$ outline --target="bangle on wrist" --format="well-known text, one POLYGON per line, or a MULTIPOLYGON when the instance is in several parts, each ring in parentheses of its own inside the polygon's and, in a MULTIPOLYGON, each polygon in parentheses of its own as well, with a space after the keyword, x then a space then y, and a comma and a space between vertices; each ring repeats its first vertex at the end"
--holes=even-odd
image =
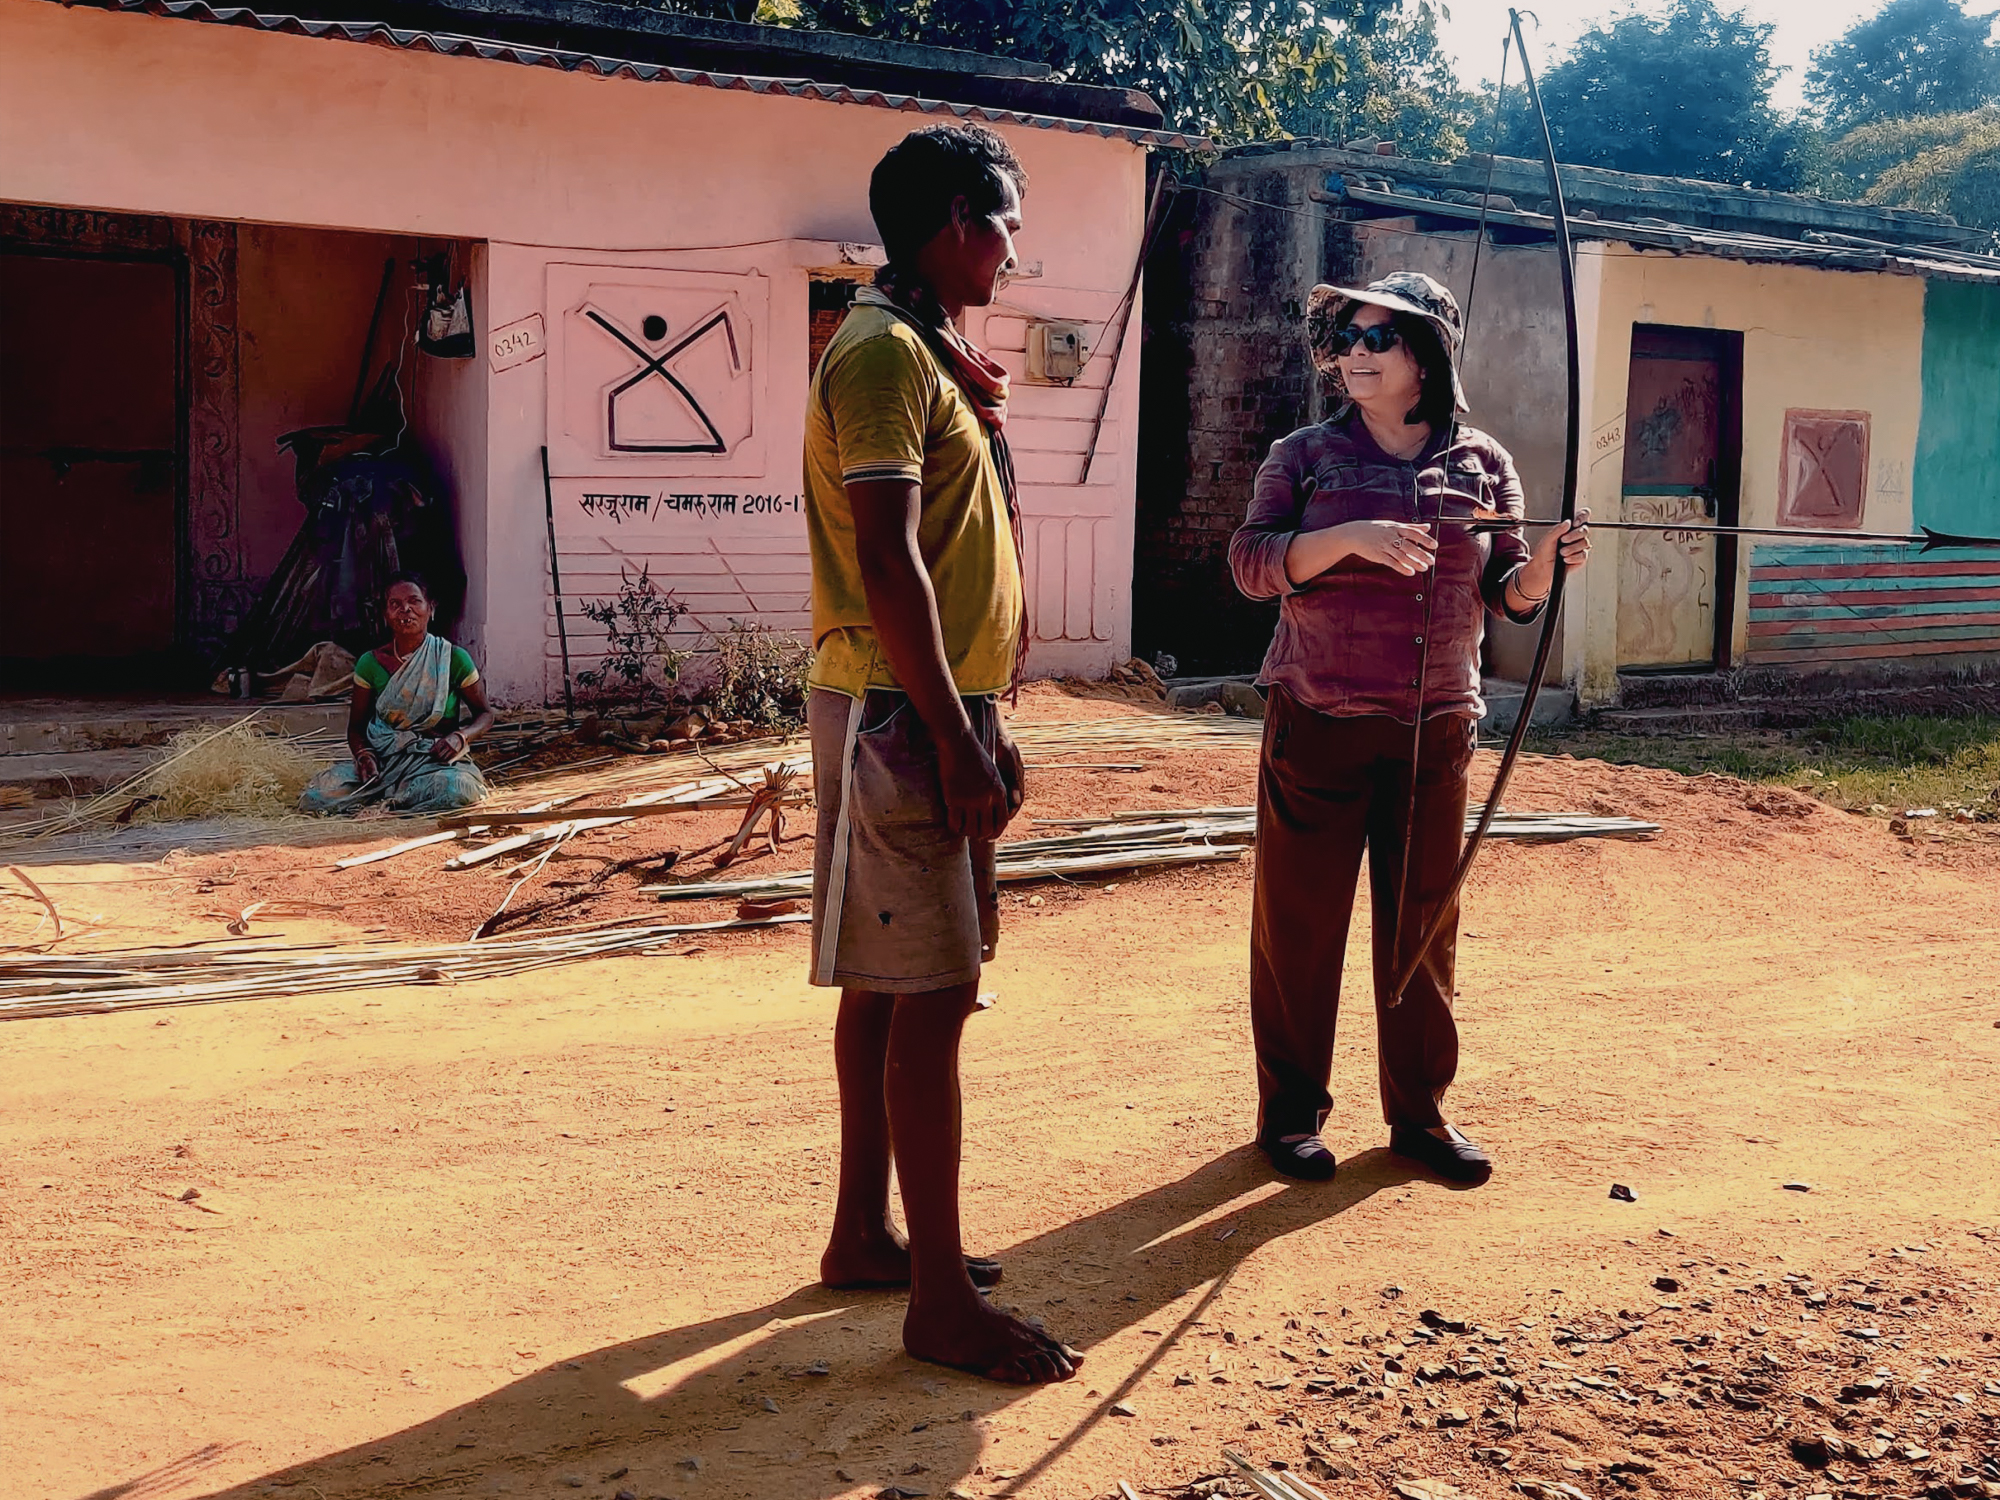
POLYGON ((1530 595, 1520 581, 1518 575, 1511 581, 1525 605, 1536 605, 1546 602, 1552 593, 1552 583, 1550 588, 1539 595, 1530 595))

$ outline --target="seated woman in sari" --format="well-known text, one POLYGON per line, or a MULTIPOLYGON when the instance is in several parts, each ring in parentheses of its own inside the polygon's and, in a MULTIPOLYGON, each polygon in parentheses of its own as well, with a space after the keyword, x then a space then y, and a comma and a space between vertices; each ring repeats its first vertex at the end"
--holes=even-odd
POLYGON ((356 662, 347 737, 352 757, 315 777, 300 798, 301 810, 321 814, 348 813, 378 801, 397 811, 427 813, 465 808, 479 802, 490 790, 479 768, 467 758, 467 745, 494 722, 476 667, 467 653, 428 631, 435 608, 422 581, 404 574, 391 582, 384 607, 392 643, 363 654, 356 662))

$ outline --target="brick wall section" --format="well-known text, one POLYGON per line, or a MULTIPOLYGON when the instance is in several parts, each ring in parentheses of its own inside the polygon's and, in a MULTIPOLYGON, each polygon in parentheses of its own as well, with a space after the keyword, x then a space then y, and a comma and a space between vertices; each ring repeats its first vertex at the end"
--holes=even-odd
POLYGON ((1254 669, 1270 639, 1276 608, 1242 599, 1228 578, 1228 539, 1245 515, 1254 474, 1275 440, 1323 416, 1327 405, 1303 341, 1303 299, 1312 285, 1354 264, 1354 241, 1342 210, 1309 196, 1325 182, 1325 168, 1281 165, 1282 158, 1237 157, 1216 165, 1198 190, 1182 192, 1148 267, 1135 580, 1135 652, 1148 659, 1161 650, 1174 655, 1183 674, 1254 669))

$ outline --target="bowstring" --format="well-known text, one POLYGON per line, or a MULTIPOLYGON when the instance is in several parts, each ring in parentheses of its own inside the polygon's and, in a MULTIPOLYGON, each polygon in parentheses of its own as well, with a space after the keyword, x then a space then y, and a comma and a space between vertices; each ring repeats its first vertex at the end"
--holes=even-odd
MULTIPOLYGON (((1438 581, 1435 565, 1425 591, 1409 773, 1409 788, 1392 937, 1392 976, 1401 971, 1415 833, 1425 703, 1438 581)), ((1497 158, 1503 101, 1512 43, 1511 32, 1502 36, 1502 56, 1489 130, 1488 164, 1476 227, 1472 263, 1469 271, 1457 366, 1462 371, 1467 362, 1480 263, 1487 234, 1487 219, 1497 158)), ((1443 447, 1434 514, 1429 522, 1432 534, 1441 545, 1443 513, 1450 490, 1450 466, 1459 431, 1459 409, 1454 393, 1443 447)), ((1402 999, 1400 990, 1386 998, 1386 1005, 1394 1008, 1402 999)))

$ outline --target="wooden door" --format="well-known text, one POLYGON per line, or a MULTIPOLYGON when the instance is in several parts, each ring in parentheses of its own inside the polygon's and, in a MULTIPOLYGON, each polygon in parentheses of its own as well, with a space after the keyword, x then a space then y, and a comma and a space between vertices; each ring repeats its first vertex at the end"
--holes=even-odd
MULTIPOLYGON (((1740 334, 1641 324, 1634 329, 1625 422, 1621 520, 1691 527, 1735 524, 1740 440, 1740 334)), ((1621 668, 1666 669, 1727 665, 1735 568, 1734 539, 1718 539, 1691 529, 1629 532, 1620 537, 1618 657, 1621 668)))
POLYGON ((0 255, 0 654, 11 685, 80 692, 138 685, 169 662, 176 643, 179 543, 178 276, 171 263, 11 253, 0 255))

